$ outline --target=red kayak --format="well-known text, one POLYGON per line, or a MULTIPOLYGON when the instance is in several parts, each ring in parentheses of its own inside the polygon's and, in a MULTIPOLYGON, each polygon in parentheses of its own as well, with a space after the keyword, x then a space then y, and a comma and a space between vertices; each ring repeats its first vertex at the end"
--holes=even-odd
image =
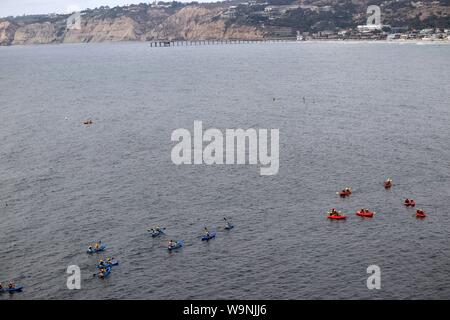
POLYGON ((346 197, 351 195, 352 191, 341 191, 337 193, 340 195, 338 196, 342 197, 346 197))
POLYGON ((408 200, 410 201, 405 201, 404 204, 405 206, 410 207, 408 206, 414 207, 416 204, 414 200, 408 200))
POLYGON ((357 213, 356 211, 356 215, 362 217, 372 218, 374 215, 374 213, 372 212, 362 212, 358 211, 357 213))
POLYGON ((347 219, 346 218, 346 216, 340 215, 339 216, 335 215, 328 215, 328 219, 341 220, 347 219))
POLYGON ((416 211, 416 217, 419 218, 425 218, 426 216, 425 212, 423 210, 419 209, 417 210, 416 211))

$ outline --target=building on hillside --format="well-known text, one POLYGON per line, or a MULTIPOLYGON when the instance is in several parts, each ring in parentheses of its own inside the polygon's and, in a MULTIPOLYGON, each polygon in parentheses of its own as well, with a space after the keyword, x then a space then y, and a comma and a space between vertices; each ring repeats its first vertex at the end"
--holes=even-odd
POLYGON ((357 31, 361 33, 371 33, 375 32, 382 31, 383 25, 368 24, 366 25, 358 25, 357 27, 357 31))
POLYGON ((221 17, 226 18, 230 18, 230 19, 238 17, 237 16, 237 6, 229 6, 228 9, 221 14, 221 17))

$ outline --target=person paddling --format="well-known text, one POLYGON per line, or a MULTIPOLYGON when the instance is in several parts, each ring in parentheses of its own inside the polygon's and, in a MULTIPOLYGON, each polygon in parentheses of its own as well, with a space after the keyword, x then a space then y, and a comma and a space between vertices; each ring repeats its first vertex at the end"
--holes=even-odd
POLYGON ((421 217, 425 217, 426 215, 424 211, 422 210, 424 209, 417 209, 416 212, 416 216, 421 217))
POLYGON ((334 208, 333 207, 329 213, 330 216, 339 216, 339 212, 335 210, 337 209, 334 208))
POLYGON ((207 228, 207 227, 204 228, 205 234, 205 236, 208 237, 210 236, 210 233, 208 229, 207 228))
POLYGON ((168 244, 169 248, 171 248, 175 246, 176 246, 177 243, 175 241, 171 240, 170 239, 168 244))
POLYGON ((225 216, 224 218, 223 218, 226 224, 226 227, 224 228, 231 228, 232 226, 232 225, 226 218, 225 216))

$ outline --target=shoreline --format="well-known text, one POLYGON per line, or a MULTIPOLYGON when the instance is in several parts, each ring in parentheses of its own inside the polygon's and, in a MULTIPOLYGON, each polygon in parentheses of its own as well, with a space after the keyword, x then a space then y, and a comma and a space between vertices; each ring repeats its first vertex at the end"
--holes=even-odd
MULTIPOLYGON (((306 40, 284 39, 249 40, 241 40, 235 39, 236 42, 206 43, 194 45, 188 45, 189 47, 204 46, 230 45, 253 44, 297 43, 302 44, 334 43, 337 44, 360 44, 364 43, 377 44, 405 44, 428 45, 446 45, 450 44, 450 40, 445 39, 441 40, 387 40, 344 39, 314 39, 306 40), (237 41, 243 41, 238 43, 237 41)), ((150 46, 150 44, 155 42, 155 40, 149 41, 109 41, 87 42, 78 42, 38 43, 22 44, 0 45, 0 48, 21 47, 27 47, 51 45, 78 45, 101 44, 145 44, 150 46)), ((196 42, 198 43, 212 41, 220 42, 222 40, 181 40, 165 41, 172 43, 183 42, 192 43, 196 42)), ((177 47, 177 44, 172 46, 177 47)))

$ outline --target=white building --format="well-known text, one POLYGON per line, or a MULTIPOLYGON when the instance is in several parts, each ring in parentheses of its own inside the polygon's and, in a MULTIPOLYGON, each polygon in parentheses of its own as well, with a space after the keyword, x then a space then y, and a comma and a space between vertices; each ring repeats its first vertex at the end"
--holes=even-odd
POLYGON ((381 25, 372 24, 368 24, 366 25, 359 25, 357 26, 357 30, 362 33, 370 33, 376 31, 381 31, 383 27, 383 25, 379 24, 381 25))

